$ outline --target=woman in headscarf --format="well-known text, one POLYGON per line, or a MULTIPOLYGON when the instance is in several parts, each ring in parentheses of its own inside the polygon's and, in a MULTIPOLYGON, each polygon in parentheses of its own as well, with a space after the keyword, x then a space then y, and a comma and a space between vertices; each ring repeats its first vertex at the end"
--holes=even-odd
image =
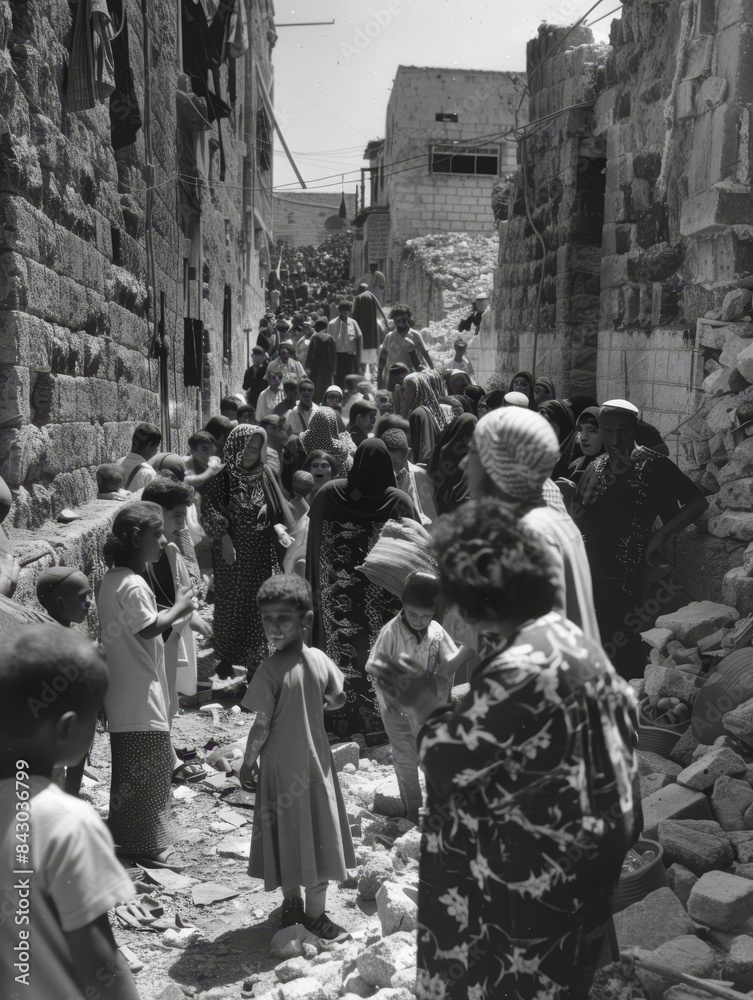
POLYGON ((593 460, 604 452, 603 441, 598 419, 599 411, 599 405, 586 407, 577 418, 577 445, 582 455, 571 461, 566 474, 566 478, 577 485, 586 470, 593 460))
POLYGON ((314 451, 323 451, 333 456, 337 465, 333 474, 338 477, 347 477, 356 450, 356 446, 347 432, 339 432, 336 412, 327 406, 322 406, 312 415, 307 430, 299 435, 289 437, 282 450, 281 482, 285 490, 292 494, 292 478, 295 472, 303 468, 307 456, 314 451))
POLYGON ((496 996, 529 1000, 586 1000, 607 934, 623 858, 640 828, 640 809, 633 792, 637 771, 634 738, 637 710, 635 694, 615 673, 603 650, 555 609, 554 568, 545 544, 500 504, 488 497, 438 521, 432 533, 444 596, 466 617, 478 621, 486 642, 481 663, 474 669, 467 695, 451 707, 439 696, 430 675, 412 663, 383 658, 369 666, 381 695, 419 730, 418 751, 428 790, 420 860, 416 997, 420 1000, 490 1000, 496 996))
POLYGON ((536 379, 533 390, 533 397, 534 407, 537 408, 542 404, 557 397, 556 390, 554 383, 547 377, 540 376, 536 379))
POLYGON ((323 320, 317 320, 314 325, 314 333, 311 338, 308 348, 304 366, 307 373, 313 381, 315 386, 314 403, 322 404, 327 389, 334 380, 337 360, 336 353, 336 345, 334 339, 327 331, 327 322, 323 320))
POLYGON ((230 433, 224 449, 224 469, 207 484, 202 496, 201 523, 213 543, 215 604, 213 646, 221 658, 218 675, 232 676, 232 665, 246 665, 249 675, 268 654, 268 646, 256 604, 256 595, 261 584, 269 577, 282 572, 283 551, 275 527, 293 528, 293 518, 274 476, 265 466, 266 432, 256 425, 239 425, 230 433))
POLYGON ((535 408, 533 392, 533 377, 530 371, 523 370, 516 373, 511 380, 508 391, 512 391, 521 392, 527 396, 531 408, 535 408))
POLYGON ((427 468, 427 475, 433 487, 435 505, 440 514, 452 512, 469 497, 468 486, 460 464, 467 455, 477 421, 476 417, 468 413, 460 416, 439 436, 427 468))
POLYGON ((365 666, 371 649, 383 625, 401 609, 400 601, 357 571, 376 542, 385 523, 392 518, 408 517, 418 521, 418 514, 410 498, 396 488, 391 458, 383 440, 369 439, 358 447, 347 481, 340 479, 328 483, 319 490, 310 507, 306 573, 314 595, 313 644, 332 658, 345 675, 347 703, 341 711, 327 714, 332 730, 341 738, 382 732, 381 718, 372 683, 365 673, 365 666))
POLYGON ((470 401, 471 407, 470 412, 477 416, 477 411, 478 403, 485 393, 483 388, 476 384, 467 385, 462 395, 470 401))
POLYGON ((412 451, 416 464, 424 464, 428 462, 439 435, 453 420, 451 408, 443 408, 436 385, 438 379, 441 393, 441 375, 428 369, 406 375, 403 385, 404 399, 409 418, 412 451), (436 380, 431 377, 436 375, 436 380))
POLYGON ((308 497, 309 505, 320 488, 336 476, 337 462, 332 455, 323 450, 314 450, 308 454, 302 466, 302 470, 311 474, 314 481, 314 485, 308 497))
POLYGON ((570 463, 573 449, 576 439, 575 417, 571 409, 564 400, 554 399, 542 403, 538 408, 538 413, 551 425, 557 436, 560 448, 560 457, 553 470, 551 478, 555 480, 564 476, 570 463))

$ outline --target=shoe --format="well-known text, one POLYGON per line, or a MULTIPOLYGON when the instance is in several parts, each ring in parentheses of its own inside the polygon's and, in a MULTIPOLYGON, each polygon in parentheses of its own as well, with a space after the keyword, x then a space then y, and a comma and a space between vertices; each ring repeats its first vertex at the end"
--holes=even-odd
POLYGON ((302 898, 299 896, 283 900, 281 922, 283 929, 304 922, 304 907, 302 898))
POLYGON ((332 922, 324 911, 322 914, 315 918, 309 918, 304 915, 303 922, 304 927, 316 936, 323 940, 330 941, 338 941, 346 939, 350 936, 348 931, 332 922))

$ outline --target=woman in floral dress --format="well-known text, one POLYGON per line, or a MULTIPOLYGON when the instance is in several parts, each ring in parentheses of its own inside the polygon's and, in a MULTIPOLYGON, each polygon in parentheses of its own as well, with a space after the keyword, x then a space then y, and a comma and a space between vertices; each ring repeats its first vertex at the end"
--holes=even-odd
POLYGON ((258 664, 268 657, 268 646, 256 604, 256 595, 260 586, 268 577, 282 572, 283 550, 274 527, 280 524, 292 530, 293 517, 272 473, 265 467, 266 433, 263 428, 253 425, 240 425, 232 430, 225 445, 223 470, 210 481, 202 495, 201 524, 213 542, 215 605, 213 625, 215 648, 220 657, 219 676, 231 676, 233 664, 246 665, 249 678, 258 664))
POLYGON ((635 835, 633 724, 635 705, 631 690, 615 673, 602 650, 551 608, 556 594, 550 556, 538 538, 493 499, 468 503, 435 524, 434 540, 444 592, 476 626, 485 655, 472 677, 470 691, 456 707, 443 705, 426 674, 418 675, 406 663, 382 663, 373 670, 384 696, 424 723, 418 738, 419 758, 427 779, 428 808, 423 818, 419 903, 417 997, 421 1000, 488 1000, 506 997, 522 1000, 586 1000, 602 946, 623 858, 635 835))

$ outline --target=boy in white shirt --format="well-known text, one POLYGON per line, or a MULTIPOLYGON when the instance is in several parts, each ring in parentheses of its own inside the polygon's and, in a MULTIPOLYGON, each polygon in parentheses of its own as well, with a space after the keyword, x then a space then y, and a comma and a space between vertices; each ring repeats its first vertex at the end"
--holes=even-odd
POLYGON ((0 650, 0 885, 7 887, 7 903, 16 917, 0 921, 0 975, 4 1000, 44 1000, 99 995, 106 989, 108 1000, 138 1000, 139 996, 131 974, 114 940, 106 911, 134 894, 133 884, 115 857, 112 838, 105 824, 89 804, 62 791, 51 779, 53 765, 76 765, 88 751, 93 736, 96 718, 108 685, 109 673, 100 652, 81 631, 54 625, 22 627, 0 650))
MULTIPOLYGON (((458 648, 452 638, 434 618, 440 593, 440 580, 435 574, 417 570, 407 577, 401 596, 403 610, 383 627, 372 649, 366 668, 368 673, 373 664, 383 661, 408 659, 417 671, 427 672, 433 676, 438 691, 444 698, 449 699, 453 678, 459 666, 476 654, 467 647, 458 648)), ((381 716, 392 750, 394 767, 407 818, 418 823, 418 811, 422 804, 422 794, 418 777, 417 735, 412 716, 403 714, 382 700, 377 688, 381 716)))

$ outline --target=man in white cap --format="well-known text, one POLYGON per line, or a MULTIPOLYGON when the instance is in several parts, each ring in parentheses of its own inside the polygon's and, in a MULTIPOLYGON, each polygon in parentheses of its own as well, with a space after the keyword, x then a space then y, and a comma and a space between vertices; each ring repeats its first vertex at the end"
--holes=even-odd
POLYGON ((660 548, 705 512, 707 502, 692 481, 668 458, 635 443, 640 410, 627 400, 613 399, 601 405, 598 417, 605 453, 592 461, 578 484, 572 515, 584 537, 594 583, 597 613, 604 646, 619 672, 627 679, 642 675, 645 657, 639 633, 650 627, 661 607, 672 594, 660 601, 656 585, 672 570, 669 562, 661 557, 660 548), (656 519, 661 519, 661 527, 654 531, 656 519))
POLYGON ((532 411, 515 406, 507 406, 492 411, 479 420, 473 435, 468 455, 463 461, 471 499, 478 499, 491 495, 503 502, 551 546, 558 567, 560 598, 557 609, 581 628, 589 639, 599 642, 599 628, 596 620, 590 570, 581 534, 569 515, 546 504, 543 495, 543 488, 560 454, 556 434, 544 418, 532 411))

